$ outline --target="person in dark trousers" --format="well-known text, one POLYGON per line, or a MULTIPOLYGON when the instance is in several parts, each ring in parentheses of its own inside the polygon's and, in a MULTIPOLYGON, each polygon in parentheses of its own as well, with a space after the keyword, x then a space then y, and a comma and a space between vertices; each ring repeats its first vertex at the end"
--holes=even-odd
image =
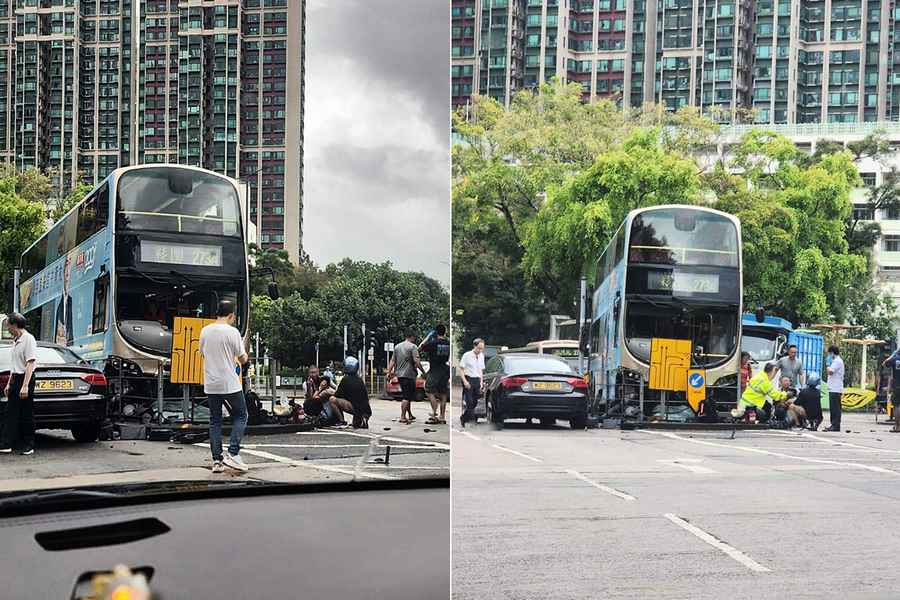
POLYGON ((895 410, 900 402, 900 347, 882 362, 882 367, 890 367, 891 371, 890 396, 890 400, 895 410))
POLYGON ((821 403, 821 393, 819 389, 820 378, 818 373, 814 372, 808 375, 805 387, 799 392, 796 403, 805 410, 810 431, 817 431, 823 419, 821 403))
POLYGON ((428 354, 430 365, 425 385, 425 389, 428 394, 432 409, 432 415, 426 424, 446 424, 445 416, 446 408, 449 397, 449 390, 450 368, 449 363, 451 346, 450 341, 446 336, 446 327, 442 324, 438 324, 433 332, 419 345, 419 351, 428 354), (438 417, 438 403, 440 407, 440 412, 438 417))
POLYGON ((468 421, 478 421, 474 411, 483 392, 483 374, 485 366, 483 350, 486 343, 480 338, 476 338, 473 342, 473 349, 462 355, 458 368, 458 373, 463 384, 463 397, 465 408, 460 417, 461 426, 464 427, 468 421))
POLYGON ((387 375, 388 381, 396 373, 402 391, 401 416, 398 422, 402 424, 408 424, 416 420, 411 411, 412 402, 416 400, 416 383, 419 372, 426 374, 419 358, 418 348, 414 341, 417 335, 408 329, 405 334, 405 340, 395 346, 394 353, 388 366, 387 375))
POLYGON ((842 409, 841 400, 844 388, 844 376, 845 370, 844 363, 840 355, 839 348, 835 345, 831 345, 828 350, 830 361, 827 371, 828 375, 827 379, 827 383, 829 395, 829 406, 831 426, 823 431, 837 432, 841 431, 841 425, 842 409))
POLYGON ((344 412, 353 415, 353 429, 368 429, 368 420, 372 414, 367 387, 362 379, 358 374, 359 362, 356 358, 349 356, 344 360, 344 375, 334 395, 329 401, 338 416, 340 422, 344 421, 344 412))
POLYGON ((33 411, 37 344, 33 335, 26 330, 27 321, 21 313, 12 313, 7 320, 7 329, 14 339, 11 355, 10 375, 4 390, 4 395, 7 399, 6 413, 0 446, 0 453, 8 454, 15 451, 23 455, 32 455, 34 451, 34 424, 33 411))
POLYGON ((239 456, 240 444, 248 420, 248 416, 238 364, 242 365, 249 361, 240 333, 234 326, 236 318, 234 301, 224 300, 219 302, 216 322, 202 328, 199 340, 199 349, 204 361, 204 391, 207 395, 210 413, 210 445, 213 461, 213 473, 224 472, 224 465, 244 473, 250 469, 239 456), (222 406, 226 403, 229 408, 232 426, 228 451, 222 456, 222 406))

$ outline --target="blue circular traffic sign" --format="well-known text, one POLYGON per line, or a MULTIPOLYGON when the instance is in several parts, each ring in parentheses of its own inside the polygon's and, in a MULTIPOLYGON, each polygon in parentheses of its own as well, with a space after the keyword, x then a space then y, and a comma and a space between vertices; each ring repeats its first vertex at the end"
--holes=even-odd
POLYGON ((704 378, 702 374, 698 373, 693 373, 689 378, 689 383, 691 387, 695 388, 699 388, 703 386, 704 382, 704 378))

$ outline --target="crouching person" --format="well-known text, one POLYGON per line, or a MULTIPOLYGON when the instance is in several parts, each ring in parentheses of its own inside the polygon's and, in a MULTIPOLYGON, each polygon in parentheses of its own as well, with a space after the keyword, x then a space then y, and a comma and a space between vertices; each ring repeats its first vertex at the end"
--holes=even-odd
POLYGON ((818 373, 812 373, 807 377, 806 387, 799 394, 795 404, 802 406, 805 411, 810 431, 817 431, 823 420, 823 415, 821 403, 821 393, 819 389, 820 377, 818 373))
POLYGON ((344 376, 330 401, 332 408, 336 411, 339 421, 345 424, 344 413, 353 414, 353 428, 368 429, 368 420, 372 413, 370 405, 368 392, 364 382, 358 374, 359 362, 355 357, 347 357, 344 362, 344 376))
POLYGON ((777 368, 774 363, 768 363, 760 372, 749 380, 736 409, 732 411, 732 417, 737 418, 743 417, 748 406, 754 407, 757 414, 757 421, 765 423, 769 421, 772 416, 773 407, 775 402, 783 401, 788 399, 790 393, 777 390, 773 383, 777 368))

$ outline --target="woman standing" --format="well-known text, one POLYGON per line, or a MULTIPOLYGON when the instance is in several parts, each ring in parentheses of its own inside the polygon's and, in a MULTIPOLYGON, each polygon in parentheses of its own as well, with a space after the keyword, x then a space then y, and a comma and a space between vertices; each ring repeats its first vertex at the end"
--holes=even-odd
POLYGON ((744 391, 751 376, 751 368, 750 363, 751 355, 745 351, 741 353, 740 370, 740 384, 741 394, 744 391))
POLYGON ((14 449, 24 456, 34 454, 34 430, 33 407, 35 380, 33 376, 36 363, 36 340, 26 329, 27 321, 21 313, 12 313, 7 320, 7 329, 14 339, 12 350, 11 375, 4 390, 7 401, 5 420, 0 448, 0 453, 11 453, 14 449))

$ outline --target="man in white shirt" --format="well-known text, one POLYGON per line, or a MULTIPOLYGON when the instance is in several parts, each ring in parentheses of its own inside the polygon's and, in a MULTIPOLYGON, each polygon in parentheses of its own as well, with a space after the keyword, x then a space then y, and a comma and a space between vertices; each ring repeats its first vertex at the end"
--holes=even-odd
POLYGON ((199 349, 204 361, 204 391, 207 395, 210 413, 210 445, 213 461, 213 472, 218 473, 224 470, 223 464, 245 473, 249 468, 239 456, 240 443, 247 424, 248 416, 238 364, 243 365, 248 359, 239 331, 233 326, 236 319, 234 301, 224 300, 219 303, 216 322, 203 327, 199 340, 199 349), (226 402, 229 409, 232 425, 228 452, 222 457, 222 407, 226 402))
POLYGON ((477 420, 474 414, 475 409, 483 391, 483 373, 485 364, 483 353, 485 344, 483 339, 477 337, 473 342, 473 349, 463 354, 459 363, 458 372, 464 386, 463 395, 465 409, 459 418, 462 428, 470 420, 477 420))
POLYGON ((35 384, 34 371, 36 364, 36 351, 37 347, 35 339, 26 329, 27 322, 25 317, 19 313, 12 313, 7 320, 7 329, 14 339, 11 355, 10 376, 3 391, 6 402, 5 421, 3 431, 3 438, 0 442, 0 453, 8 454, 16 451, 23 455, 32 455, 34 451, 34 428, 33 409, 35 384))
POLYGON ((827 369, 827 383, 829 395, 829 406, 831 426, 823 431, 830 431, 837 432, 841 431, 841 422, 842 410, 841 399, 844 387, 844 377, 845 369, 844 364, 837 346, 831 345, 828 350, 831 361, 827 369))

